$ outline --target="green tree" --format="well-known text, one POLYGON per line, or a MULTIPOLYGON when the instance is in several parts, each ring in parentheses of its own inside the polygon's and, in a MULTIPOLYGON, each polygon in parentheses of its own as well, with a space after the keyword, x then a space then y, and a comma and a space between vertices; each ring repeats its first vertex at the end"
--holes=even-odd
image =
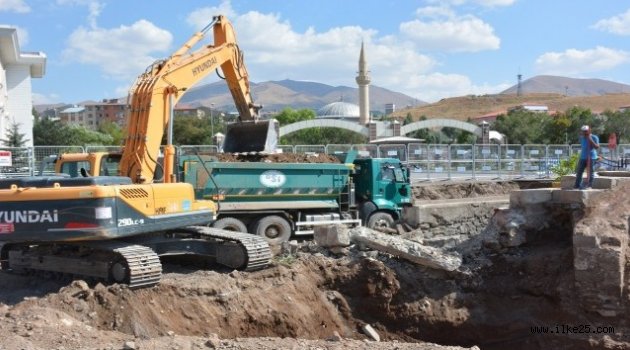
POLYGON ((111 136, 112 140, 112 145, 118 145, 122 144, 124 138, 124 134, 122 128, 117 124, 113 122, 109 121, 105 121, 99 125, 98 131, 103 134, 111 136))
MULTIPOLYGON (((180 115, 176 114, 173 123, 173 144, 178 145, 208 145, 212 144, 212 122, 210 119, 209 115, 199 118, 180 115)), ((162 141, 166 145, 167 135, 166 129, 162 141)), ((219 130, 215 124, 215 133, 219 130)))
POLYGON ((294 123, 296 122, 315 119, 316 115, 315 111, 309 109, 305 109, 295 110, 288 107, 284 109, 279 113, 273 117, 278 121, 281 126, 294 123))
POLYGON ((0 140, 4 146, 9 147, 24 147, 29 140, 26 138, 26 134, 20 133, 19 128, 21 124, 14 121, 10 124, 6 133, 6 137, 0 140))
POLYGON ((66 133, 66 145, 78 145, 82 146, 87 145, 110 145, 114 142, 112 136, 98 132, 98 131, 91 130, 81 126, 67 126, 66 133))
POLYGON ((67 140, 69 133, 68 127, 58 120, 53 120, 46 118, 39 118, 35 120, 33 128, 33 140, 35 146, 40 146, 47 145, 51 146, 58 145, 68 145, 67 140))
POLYGON ((517 109, 509 112, 507 115, 500 115, 490 128, 507 136, 508 142, 512 144, 549 143, 550 138, 549 135, 550 126, 552 123, 552 117, 545 113, 534 112, 521 109, 517 109))
POLYGON ((630 142, 630 110, 620 111, 612 111, 608 110, 603 113, 605 117, 604 128, 604 135, 600 135, 600 141, 604 142, 610 134, 615 133, 617 137, 617 143, 625 143, 630 142), (606 139, 604 137, 605 135, 606 139))
POLYGON ((46 118, 41 118, 35 121, 33 128, 33 137, 34 145, 39 146, 57 146, 66 145, 70 146, 75 145, 81 146, 90 145, 110 145, 114 144, 114 139, 111 135, 88 129, 81 126, 69 126, 64 124, 58 120, 53 120, 46 118))
MULTIPOLYGON (((589 125, 595 134, 601 135, 604 130, 603 122, 602 119, 593 114, 590 109, 577 106, 570 108, 564 112, 564 116, 570 120, 570 124, 566 130, 567 136, 569 143, 579 143, 580 127, 583 125, 589 125)), ((557 116, 561 117, 562 115, 557 116)))

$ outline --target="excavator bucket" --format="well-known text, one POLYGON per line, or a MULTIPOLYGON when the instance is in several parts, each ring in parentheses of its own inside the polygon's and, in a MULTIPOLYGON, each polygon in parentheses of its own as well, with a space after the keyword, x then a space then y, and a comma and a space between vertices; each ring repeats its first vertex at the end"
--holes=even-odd
POLYGON ((275 153, 278 144, 279 132, 278 122, 274 119, 262 121, 255 121, 239 122, 227 125, 227 129, 222 148, 225 153, 260 152, 275 153))

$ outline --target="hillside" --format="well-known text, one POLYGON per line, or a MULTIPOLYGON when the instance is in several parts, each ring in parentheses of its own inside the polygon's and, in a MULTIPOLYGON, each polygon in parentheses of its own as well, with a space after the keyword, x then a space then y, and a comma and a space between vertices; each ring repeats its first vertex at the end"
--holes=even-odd
MULTIPOLYGON (((341 100, 352 103, 358 104, 358 88, 343 86, 332 86, 320 83, 290 80, 251 83, 252 93, 256 103, 264 105, 266 111, 280 110, 286 107, 296 108, 307 108, 318 109, 329 103, 341 100)), ((209 106, 213 103, 218 108, 229 110, 234 109, 233 100, 225 83, 223 81, 207 84, 190 89, 179 102, 195 106, 209 106)), ((407 95, 372 85, 370 85, 370 110, 383 111, 386 103, 393 103, 399 108, 403 106, 425 104, 425 102, 417 100, 407 95)))
POLYGON ((415 120, 424 115, 428 118, 449 118, 461 120, 465 120, 492 113, 505 112, 508 108, 524 104, 547 105, 550 111, 564 111, 573 106, 580 106, 588 108, 595 112, 600 112, 607 109, 616 110, 620 107, 630 105, 630 93, 618 94, 610 94, 598 96, 565 96, 560 94, 544 93, 530 93, 518 97, 514 94, 505 94, 474 96, 467 96, 444 99, 439 102, 418 107, 400 110, 395 113, 395 117, 404 118, 409 112, 415 120))
MULTIPOLYGON (((623 84, 611 81, 600 79, 582 79, 563 77, 558 76, 540 75, 523 81, 521 86, 523 94, 536 93, 552 93, 570 96, 587 96, 626 93, 630 93, 630 85, 623 84)), ((500 93, 503 94, 517 94, 517 84, 500 93)))

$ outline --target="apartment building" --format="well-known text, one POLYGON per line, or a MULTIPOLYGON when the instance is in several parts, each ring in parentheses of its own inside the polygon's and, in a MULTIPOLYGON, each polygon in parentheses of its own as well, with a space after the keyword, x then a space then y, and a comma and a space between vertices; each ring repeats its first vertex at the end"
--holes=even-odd
POLYGON ((32 134, 33 122, 32 107, 33 109, 31 79, 44 77, 46 65, 46 55, 41 52, 21 52, 16 28, 0 24, 0 138, 4 138, 11 124, 18 123, 19 127, 19 132, 25 135, 27 140, 26 146, 32 146, 33 140, 32 134))

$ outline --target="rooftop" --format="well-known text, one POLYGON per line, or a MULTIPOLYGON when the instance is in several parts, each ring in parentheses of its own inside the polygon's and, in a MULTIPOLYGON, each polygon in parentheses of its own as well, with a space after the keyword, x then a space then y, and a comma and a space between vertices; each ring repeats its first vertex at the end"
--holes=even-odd
POLYGON ((359 119, 359 106, 351 103, 343 102, 335 102, 328 104, 318 110, 317 114, 317 118, 329 118, 338 119, 355 118, 359 119))
POLYGON ((42 52, 22 52, 20 51, 16 28, 5 25, 0 25, 0 59, 4 64, 29 65, 31 77, 36 78, 41 78, 45 74, 46 60, 46 55, 42 52))

